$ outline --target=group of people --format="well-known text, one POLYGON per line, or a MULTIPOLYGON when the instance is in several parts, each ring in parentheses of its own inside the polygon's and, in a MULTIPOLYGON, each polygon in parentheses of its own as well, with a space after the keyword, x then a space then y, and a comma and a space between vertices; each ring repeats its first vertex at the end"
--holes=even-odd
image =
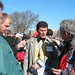
POLYGON ((63 20, 60 24, 60 35, 62 39, 63 39, 62 44, 58 45, 59 44, 54 44, 53 40, 47 36, 48 25, 45 21, 41 21, 37 23, 36 27, 37 33, 38 31, 38 36, 35 38, 33 37, 28 40, 27 45, 26 55, 24 61, 24 75, 32 75, 30 74, 39 75, 75 75, 75 64, 74 66, 75 60, 75 27, 74 29, 75 25, 75 21, 73 20, 69 20, 70 19, 66 20, 63 20), (61 53, 58 57, 58 51, 55 46, 56 45, 61 52, 61 53), (42 45, 41 43, 42 40, 42 45))
POLYGON ((15 57, 13 53, 13 52, 12 48, 11 48, 6 40, 3 36, 3 34, 8 28, 11 24, 11 20, 10 16, 6 13, 2 13, 3 7, 3 5, 1 1, 0 3, 0 75, 75 75, 75 20, 64 20, 60 23, 60 27, 59 32, 60 30, 60 35, 63 40, 61 45, 56 44, 56 45, 58 48, 55 47, 55 45, 53 41, 47 34, 48 30, 48 26, 47 22, 43 21, 39 21, 36 26, 36 30, 38 33, 39 34, 35 37, 31 37, 30 39, 26 40, 22 39, 24 40, 15 45, 15 47, 18 51, 19 50, 23 47, 25 47, 26 51, 26 54, 24 58, 23 64, 23 68, 22 70, 21 66, 15 57), (60 56, 58 56, 58 49, 59 47, 59 49, 61 52, 60 56))

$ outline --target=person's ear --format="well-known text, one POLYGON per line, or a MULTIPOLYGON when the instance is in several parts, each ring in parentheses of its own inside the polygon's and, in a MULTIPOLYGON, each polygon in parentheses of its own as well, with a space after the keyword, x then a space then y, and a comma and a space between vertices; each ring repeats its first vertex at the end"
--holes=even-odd
POLYGON ((69 36, 67 31, 66 33, 65 31, 65 36, 68 37, 69 36))

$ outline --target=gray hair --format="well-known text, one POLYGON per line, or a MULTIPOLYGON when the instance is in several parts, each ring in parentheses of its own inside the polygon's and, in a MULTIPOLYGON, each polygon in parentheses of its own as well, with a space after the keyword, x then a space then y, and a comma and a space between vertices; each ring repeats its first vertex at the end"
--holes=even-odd
POLYGON ((71 34, 74 35, 75 35, 75 20, 71 20, 69 19, 67 20, 63 20, 60 24, 60 30, 65 31, 66 31, 71 34))

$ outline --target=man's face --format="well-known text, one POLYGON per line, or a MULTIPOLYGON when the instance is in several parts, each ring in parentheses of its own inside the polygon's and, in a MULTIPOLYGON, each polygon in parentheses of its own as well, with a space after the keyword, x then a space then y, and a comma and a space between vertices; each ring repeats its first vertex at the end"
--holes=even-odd
POLYGON ((0 8, 0 25, 1 25, 3 20, 2 17, 2 12, 0 8))
POLYGON ((67 42, 67 40, 68 42, 70 38, 69 37, 68 33, 60 30, 60 34, 62 39, 67 42))
POLYGON ((4 33, 8 28, 10 25, 10 20, 8 18, 4 20, 4 21, 0 26, 0 34, 4 33))
POLYGON ((49 28, 45 27, 46 28, 40 27, 38 31, 38 35, 42 38, 46 38, 45 37, 47 33, 47 29, 49 28))

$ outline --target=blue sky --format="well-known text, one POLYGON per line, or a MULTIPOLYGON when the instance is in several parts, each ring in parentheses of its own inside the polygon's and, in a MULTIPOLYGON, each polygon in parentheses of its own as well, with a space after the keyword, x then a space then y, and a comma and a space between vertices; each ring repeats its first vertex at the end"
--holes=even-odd
POLYGON ((54 30, 58 30, 60 25, 60 22, 65 19, 75 19, 75 0, 0 0, 3 2, 4 6, 4 11, 2 12, 6 12, 10 14, 16 11, 20 11, 20 12, 28 10, 31 10, 33 12, 31 13, 38 14, 39 14, 39 19, 40 21, 43 20, 47 22, 49 26, 49 28, 53 29, 54 30))

